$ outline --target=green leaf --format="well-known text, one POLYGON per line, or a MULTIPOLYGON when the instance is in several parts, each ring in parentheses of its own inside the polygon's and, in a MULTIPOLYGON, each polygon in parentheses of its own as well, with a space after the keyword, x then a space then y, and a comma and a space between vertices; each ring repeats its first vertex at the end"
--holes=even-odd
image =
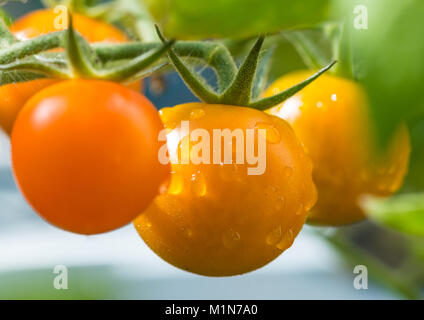
POLYGON ((167 37, 183 39, 192 38, 239 38, 253 36, 260 34, 277 32, 283 29, 310 26, 323 21, 328 17, 328 8, 329 0, 254 0, 216 0, 210 1, 188 0, 144 0, 152 15, 159 24, 167 37))
POLYGON ((7 14, 9 13, 5 12, 0 6, 0 19, 4 21, 4 22, 8 27, 11 24, 12 20, 12 18, 7 14))
POLYGON ((351 1, 338 1, 341 5, 340 15, 346 18, 347 25, 351 27, 351 33, 353 41, 353 59, 360 65, 359 81, 364 87, 369 97, 371 109, 371 115, 376 125, 379 139, 382 145, 387 142, 398 125, 403 121, 416 114, 417 110, 423 109, 424 105, 423 85, 424 75, 424 41, 422 41, 422 32, 424 28, 424 1, 420 0, 401 1, 397 0, 368 0, 364 7, 364 1, 353 0, 351 1), (366 21, 361 18, 367 16, 368 25, 366 30, 357 27, 366 21), (353 9, 359 5, 366 10, 357 11, 353 9))
POLYGON ((424 237, 424 193, 418 193, 414 194, 406 194, 393 197, 388 199, 368 198, 363 200, 363 205, 370 218, 378 223, 407 234, 424 237))

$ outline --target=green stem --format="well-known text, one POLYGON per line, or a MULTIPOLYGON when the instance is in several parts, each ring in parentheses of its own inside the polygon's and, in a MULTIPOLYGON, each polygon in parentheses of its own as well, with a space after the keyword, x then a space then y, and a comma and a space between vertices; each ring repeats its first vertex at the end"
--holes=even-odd
MULTIPOLYGON (((184 57, 188 57, 202 60, 209 65, 216 71, 218 78, 218 85, 221 90, 229 86, 237 72, 237 67, 227 48, 221 44, 215 43, 192 41, 188 41, 184 42, 177 42, 173 47, 173 51, 179 56, 184 57)), ((133 43, 115 44, 94 44, 93 48, 98 56, 103 62, 113 60, 130 59, 154 49, 158 48, 161 44, 157 42, 146 43, 138 42, 131 42, 133 43)))
POLYGON ((42 78, 46 78, 46 76, 42 74, 38 73, 23 71, 3 71, 0 73, 1 77, 1 85, 5 85, 13 83, 20 82, 28 81, 42 78))
POLYGON ((22 71, 26 72, 37 73, 58 79, 67 79, 71 78, 71 74, 63 70, 59 67, 49 64, 31 59, 23 60, 15 62, 10 64, 4 65, 0 65, 0 71, 22 71))
POLYGON ((7 64, 28 56, 40 53, 40 52, 56 48, 61 46, 61 40, 65 31, 59 31, 52 33, 46 34, 33 39, 28 40, 15 43, 8 47, 9 48, 0 49, 0 64, 7 64))
MULTIPOLYGON (((127 79, 132 77, 155 62, 171 48, 174 42, 175 41, 168 41, 158 48, 157 49, 143 55, 141 55, 127 63, 114 68, 108 69, 103 70, 105 71, 96 71, 96 77, 107 80, 119 81, 123 81, 127 79)), ((164 67, 163 63, 160 67, 164 67)))
POLYGON ((76 76, 84 78, 84 77, 93 78, 96 76, 96 73, 94 65, 96 60, 95 54, 86 40, 81 36, 77 36, 76 32, 73 27, 73 21, 72 16, 70 13, 68 16, 69 26, 65 35, 64 44, 71 67, 72 71, 76 76))

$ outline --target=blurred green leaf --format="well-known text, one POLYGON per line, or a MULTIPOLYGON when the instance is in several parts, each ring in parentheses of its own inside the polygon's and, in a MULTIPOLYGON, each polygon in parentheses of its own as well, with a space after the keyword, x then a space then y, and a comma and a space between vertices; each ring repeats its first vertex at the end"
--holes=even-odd
POLYGON ((9 13, 5 12, 0 6, 0 19, 2 19, 6 24, 7 25, 9 26, 11 24, 12 20, 12 18, 7 14, 9 13))
POLYGON ((328 6, 329 0, 265 0, 216 0, 210 1, 188 0, 133 0, 137 1, 144 1, 155 19, 163 29, 166 37, 183 39, 192 38, 240 38, 279 31, 283 29, 310 26, 323 21, 328 17, 328 6))
POLYGON ((375 122, 381 143, 387 142, 395 128, 403 121, 416 114, 417 110, 424 107, 423 83, 424 77, 424 42, 421 37, 424 29, 424 0, 370 0, 365 2, 357 0, 348 1, 340 0, 334 0, 334 4, 338 4, 339 14, 351 28, 353 43, 353 55, 360 68, 359 79, 367 91, 371 104, 371 114, 375 122), (363 15, 367 15, 368 27, 360 29, 355 23, 363 15), (360 4, 364 10, 354 11, 360 4))
POLYGON ((417 114, 408 124, 411 140, 411 145, 412 149, 411 151, 409 171, 404 181, 402 192, 407 193, 416 192, 420 192, 424 190, 424 107, 422 114, 417 114))
POLYGON ((418 193, 416 194, 405 194, 386 199, 369 198, 364 200, 363 204, 370 218, 380 224, 382 224, 398 231, 412 235, 424 237, 424 193, 418 193))

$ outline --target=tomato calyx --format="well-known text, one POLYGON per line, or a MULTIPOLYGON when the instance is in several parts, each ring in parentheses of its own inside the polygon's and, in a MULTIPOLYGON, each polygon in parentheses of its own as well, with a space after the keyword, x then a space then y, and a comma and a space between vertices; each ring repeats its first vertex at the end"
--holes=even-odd
MULTIPOLYGON (((182 61, 174 49, 168 50, 168 57, 181 77, 196 96, 206 103, 231 105, 249 107, 260 110, 264 110, 279 104, 295 94, 328 70, 337 62, 335 60, 310 77, 290 88, 273 96, 261 99, 257 98, 265 86, 268 66, 272 55, 272 50, 267 51, 269 52, 260 60, 260 54, 262 46, 264 40, 264 36, 260 36, 251 50, 239 68, 238 69, 231 55, 225 56, 225 63, 230 68, 225 68, 225 73, 215 68, 217 74, 219 89, 215 90, 207 84, 205 80, 182 61)), ((167 43, 157 26, 156 27, 159 37, 163 43, 167 43)))
POLYGON ((69 27, 65 35, 65 47, 73 72, 77 77, 90 78, 122 82, 127 81, 131 82, 152 73, 167 64, 163 63, 154 67, 146 72, 140 73, 147 68, 152 65, 173 45, 174 41, 172 40, 166 42, 161 46, 146 53, 138 56, 132 59, 128 62, 109 67, 100 61, 94 50, 92 50, 89 43, 81 36, 77 34, 72 25, 72 18, 70 15, 69 20, 69 27))
POLYGON ((41 78, 70 79, 77 78, 85 78, 105 80, 120 82, 132 82, 145 77, 167 64, 167 62, 157 63, 169 48, 173 45, 174 41, 172 40, 158 46, 152 46, 143 52, 128 59, 117 60, 112 57, 106 61, 99 58, 89 43, 78 33, 74 30, 71 15, 69 15, 69 26, 67 30, 43 35, 36 38, 24 41, 18 41, 12 34, 4 23, 0 21, 0 34, 2 38, 0 45, 0 72, 1 76, 0 85, 16 82, 25 81, 41 78), (59 47, 66 48, 66 52, 42 52, 59 47), (111 59, 113 63, 109 63, 111 59))

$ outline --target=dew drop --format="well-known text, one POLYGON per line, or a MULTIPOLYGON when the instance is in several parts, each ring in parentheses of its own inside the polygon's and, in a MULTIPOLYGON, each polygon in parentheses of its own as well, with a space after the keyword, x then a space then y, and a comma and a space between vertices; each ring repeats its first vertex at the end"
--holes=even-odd
POLYGON ((167 131, 168 132, 174 130, 177 126, 177 122, 171 121, 167 121, 165 122, 164 123, 164 127, 167 131))
POLYGON ((289 229, 284 235, 282 238, 282 239, 276 246, 278 249, 283 250, 283 251, 287 249, 293 244, 294 238, 294 234, 292 230, 293 229, 289 229))
POLYGON ((269 245, 273 246, 277 244, 281 241, 282 235, 282 229, 281 224, 280 226, 276 228, 269 233, 266 238, 266 243, 269 245))
POLYGON ((275 208, 277 211, 281 211, 283 209, 285 204, 285 200, 283 196, 281 196, 276 200, 275 204, 275 208))
POLYGON ((316 191, 314 191, 314 195, 313 196, 305 206, 304 208, 306 213, 307 212, 308 212, 314 207, 317 197, 316 191))
POLYGON ((190 238, 193 236, 193 231, 189 228, 183 227, 182 229, 185 235, 190 238))
POLYGON ((192 174, 190 181, 191 179, 191 185, 193 193, 197 196, 201 197, 205 195, 207 190, 205 181, 204 176, 200 171, 196 172, 198 173, 192 174))
POLYGON ((190 119, 193 120, 198 119, 204 116, 205 114, 205 113, 204 109, 200 108, 196 109, 195 109, 190 112, 190 119))
POLYGON ((159 194, 163 194, 168 190, 169 184, 169 180, 166 180, 166 181, 162 183, 159 187, 158 192, 159 194))
POLYGON ((228 229, 222 236, 222 241, 224 246, 229 249, 233 249, 234 248, 240 243, 240 238, 241 240, 240 234, 232 229, 228 229))
POLYGON ((299 216, 300 214, 301 216, 304 211, 304 207, 301 203, 295 214, 299 216))
POLYGON ((273 125, 266 123, 259 123, 255 126, 258 130, 259 136, 263 137, 263 134, 265 133, 266 134, 265 138, 268 143, 274 144, 279 143, 281 139, 280 134, 277 128, 276 129, 273 125), (262 129, 266 131, 265 132, 263 133, 262 129))
POLYGON ((290 177, 292 176, 294 172, 293 168, 292 168, 288 166, 286 166, 283 170, 283 172, 286 177, 290 177))
POLYGON ((176 195, 180 194, 183 188, 184 184, 184 179, 182 175, 178 173, 173 173, 171 176, 171 180, 170 184, 168 188, 168 194, 176 195))

